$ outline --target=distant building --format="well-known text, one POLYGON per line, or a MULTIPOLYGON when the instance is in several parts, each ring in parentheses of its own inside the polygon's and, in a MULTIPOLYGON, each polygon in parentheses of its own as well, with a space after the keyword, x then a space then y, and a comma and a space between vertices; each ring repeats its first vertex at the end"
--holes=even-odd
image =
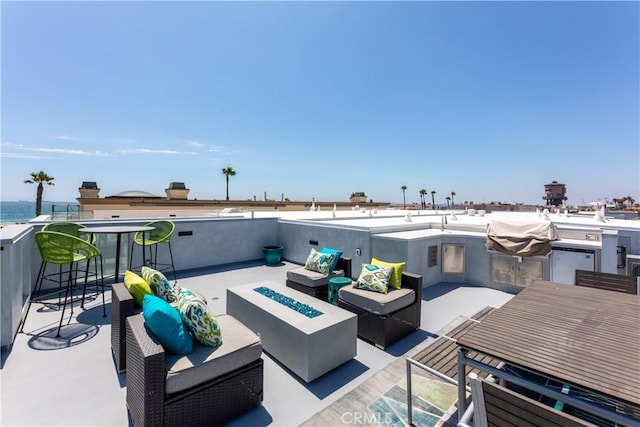
MULTIPOLYGON (((147 218, 151 216, 176 217, 210 215, 220 211, 229 210, 236 212, 243 212, 265 210, 296 211, 307 211, 313 206, 319 210, 330 210, 334 207, 338 210, 350 210, 356 205, 366 203, 366 195, 362 192, 352 194, 350 202, 340 201, 293 201, 285 200, 279 201, 267 200, 263 201, 249 200, 219 200, 187 199, 189 190, 183 182, 171 182, 165 190, 166 197, 144 191, 134 190, 125 191, 104 197, 99 196, 100 190, 95 182, 84 182, 79 189, 80 197, 76 199, 79 204, 79 210, 83 219, 138 218, 147 218)), ((366 207, 373 209, 388 209, 389 202, 370 203, 366 207)))
POLYGON ((367 201, 367 197, 365 193, 363 192, 355 192, 351 194, 350 198, 350 202, 353 203, 366 203, 367 201))
POLYGON ((96 182, 84 181, 79 189, 81 199, 82 198, 98 198, 100 190, 97 186, 96 182))
POLYGON ((543 200, 546 200, 546 205, 559 206, 564 204, 567 199, 566 194, 566 185, 559 183, 556 181, 552 181, 552 183, 545 185, 545 196, 543 196, 543 200))

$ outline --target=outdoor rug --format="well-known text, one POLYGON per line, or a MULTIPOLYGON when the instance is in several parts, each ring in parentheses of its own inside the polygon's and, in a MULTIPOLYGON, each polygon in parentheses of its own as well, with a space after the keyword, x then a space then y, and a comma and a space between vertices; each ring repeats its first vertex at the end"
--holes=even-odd
MULTIPOLYGON (((391 363, 350 392, 302 424, 306 427, 325 427, 349 425, 367 426, 396 427, 408 426, 406 376, 406 359, 415 355, 433 343, 436 338, 431 337, 391 363)), ((413 425, 419 427, 455 426, 457 422, 457 388, 441 379, 418 368, 412 367, 412 375, 413 425)), ((461 317, 448 324, 437 336, 443 335, 468 318, 461 317)))

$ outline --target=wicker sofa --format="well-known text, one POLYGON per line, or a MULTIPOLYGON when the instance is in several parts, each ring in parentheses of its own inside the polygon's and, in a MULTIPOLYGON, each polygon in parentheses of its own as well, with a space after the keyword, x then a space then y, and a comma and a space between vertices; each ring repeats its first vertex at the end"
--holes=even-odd
POLYGON ((385 294, 348 287, 341 288, 339 292, 338 306, 358 315, 358 336, 362 339, 371 343, 383 349, 420 327, 422 291, 422 276, 403 271, 400 290, 392 290, 385 294))
POLYGON ((222 344, 217 347, 209 347, 194 342, 193 351, 183 356, 167 354, 147 327, 142 314, 127 317, 127 354, 128 366, 126 378, 126 401, 133 426, 217 426, 260 404, 263 399, 263 363, 260 338, 232 316, 224 315, 216 316, 223 333, 222 344))
POLYGON ((340 257, 336 265, 336 269, 328 275, 307 270, 302 266, 289 270, 286 274, 286 286, 290 287, 296 290, 323 300, 327 302, 328 294, 328 283, 330 278, 343 276, 350 278, 352 273, 352 262, 351 258, 340 257))

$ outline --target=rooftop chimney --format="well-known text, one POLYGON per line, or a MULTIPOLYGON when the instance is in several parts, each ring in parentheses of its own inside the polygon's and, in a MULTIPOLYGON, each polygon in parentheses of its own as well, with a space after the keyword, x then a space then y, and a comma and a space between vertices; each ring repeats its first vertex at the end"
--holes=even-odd
POLYGON ((168 189, 164 189, 168 200, 175 199, 186 200, 189 192, 189 188, 188 190, 183 182, 171 182, 168 189))
POLYGON ((100 190, 97 186, 96 182, 82 181, 82 185, 79 189, 81 199, 82 198, 99 198, 99 194, 100 190))

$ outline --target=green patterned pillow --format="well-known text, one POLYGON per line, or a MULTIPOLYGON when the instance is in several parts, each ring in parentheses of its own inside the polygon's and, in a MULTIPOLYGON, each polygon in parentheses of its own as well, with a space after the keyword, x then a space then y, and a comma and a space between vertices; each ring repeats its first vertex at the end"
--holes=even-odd
POLYGON ((379 260, 372 256, 371 264, 375 265, 379 265, 384 267, 388 267, 392 268, 392 271, 389 282, 389 286, 396 289, 401 289, 402 281, 402 276, 404 269, 406 265, 406 262, 392 263, 379 260))
POLYGON ((159 297, 170 303, 178 302, 178 295, 176 289, 172 286, 163 273, 148 267, 143 266, 141 270, 141 275, 150 287, 154 294, 159 297))
POLYGON ((378 292, 385 294, 388 292, 389 280, 392 270, 392 268, 369 264, 363 264, 359 279, 354 283, 354 287, 356 288, 378 292))
POLYGON ((335 253, 325 253, 319 252, 312 248, 308 257, 305 263, 305 269, 312 271, 318 272, 324 274, 329 274, 334 259, 336 255, 335 253))
POLYGON ((196 340, 205 345, 216 347, 222 342, 219 324, 202 299, 187 289, 182 288, 179 294, 178 303, 178 310, 182 320, 196 340))

